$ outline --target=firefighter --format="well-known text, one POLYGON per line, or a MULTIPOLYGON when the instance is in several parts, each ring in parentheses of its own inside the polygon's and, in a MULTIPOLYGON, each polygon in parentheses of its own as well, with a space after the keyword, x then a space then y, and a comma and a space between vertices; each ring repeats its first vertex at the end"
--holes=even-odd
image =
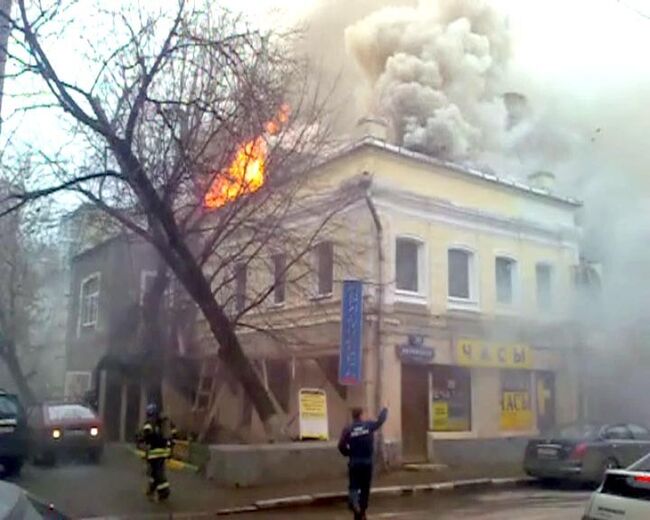
POLYGON ((173 426, 169 420, 161 414, 157 404, 152 403, 146 406, 146 421, 140 433, 140 440, 144 448, 148 477, 147 496, 154 500, 163 501, 170 496, 170 486, 166 476, 166 460, 170 458, 173 444, 173 426))
POLYGON ((342 455, 349 457, 348 469, 349 473, 349 507, 353 511, 355 520, 365 520, 368 505, 373 469, 374 433, 381 427, 387 419, 388 410, 384 407, 376 420, 364 420, 362 408, 352 408, 352 424, 343 429, 338 445, 338 448, 342 455))

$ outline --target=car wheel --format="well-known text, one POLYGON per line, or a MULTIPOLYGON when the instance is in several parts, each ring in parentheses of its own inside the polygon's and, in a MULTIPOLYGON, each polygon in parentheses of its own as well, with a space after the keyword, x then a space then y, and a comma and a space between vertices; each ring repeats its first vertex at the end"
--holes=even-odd
POLYGON ((24 462, 21 458, 14 458, 10 459, 6 459, 3 463, 4 471, 5 475, 11 477, 15 476, 19 476, 24 462))
POLYGON ((91 463, 95 464, 99 464, 101 461, 103 454, 103 450, 101 449, 93 449, 88 452, 88 457, 91 463))

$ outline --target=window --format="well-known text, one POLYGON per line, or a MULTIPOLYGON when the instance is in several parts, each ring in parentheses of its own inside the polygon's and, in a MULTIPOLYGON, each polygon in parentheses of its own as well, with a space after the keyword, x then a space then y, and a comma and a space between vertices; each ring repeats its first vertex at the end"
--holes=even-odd
POLYGON ((333 270, 334 266, 333 249, 333 244, 330 242, 322 242, 316 246, 315 253, 317 284, 317 295, 324 296, 332 294, 333 290, 333 270))
POLYGON ((80 307, 80 325, 84 328, 95 327, 98 320, 98 308, 100 289, 100 274, 94 274, 85 279, 81 284, 80 307))
POLYGON ((49 421, 51 422, 83 420, 88 419, 95 419, 95 414, 88 408, 84 406, 75 404, 63 404, 61 405, 53 405, 47 406, 47 413, 49 421))
POLYGON ((465 368, 451 366, 435 365, 432 368, 432 411, 431 416, 432 430, 438 432, 471 431, 471 398, 470 371, 465 368))
POLYGON ((246 305, 247 274, 247 268, 246 264, 240 263, 235 266, 234 280, 235 282, 235 307, 236 311, 240 312, 244 310, 246 305))
POLYGON ((512 431, 521 430, 525 431, 532 430, 533 426, 532 400, 531 397, 531 376, 530 372, 522 370, 505 369, 501 371, 501 413, 500 424, 501 430, 508 431, 512 431))
POLYGON ((622 440, 633 439, 632 434, 630 430, 624 425, 616 425, 608 427, 604 432, 602 436, 606 439, 613 440, 622 440))
POLYGON ((634 439, 647 441, 650 440, 650 433, 645 427, 634 424, 628 424, 628 427, 634 437, 634 439))
POLYGON ((536 266, 536 279, 537 301, 538 307, 542 309, 549 309, 552 304, 552 284, 553 272, 551 264, 538 263, 536 266))
POLYGON ((448 293, 450 298, 464 300, 476 301, 476 292, 474 276, 474 256, 472 252, 462 249, 450 249, 448 252, 448 293))
POLYGON ((422 257, 423 244, 417 240, 406 238, 398 238, 396 241, 396 255, 395 259, 396 269, 396 290, 412 293, 421 293, 423 288, 422 257))
MULTIPOLYGON (((156 271, 143 270, 141 271, 140 286, 140 305, 144 305, 144 299, 146 294, 152 287, 157 274, 156 271)), ((173 280, 168 278, 164 292, 164 303, 166 307, 171 308, 173 307, 174 293, 173 280)))
POLYGON ((280 304, 284 303, 286 295, 286 254, 277 254, 272 257, 274 283, 273 294, 273 302, 276 304, 280 304))
POLYGON ((507 257, 497 257, 495 263, 496 298, 498 303, 506 305, 509 305, 513 303, 514 299, 516 268, 516 261, 507 257))

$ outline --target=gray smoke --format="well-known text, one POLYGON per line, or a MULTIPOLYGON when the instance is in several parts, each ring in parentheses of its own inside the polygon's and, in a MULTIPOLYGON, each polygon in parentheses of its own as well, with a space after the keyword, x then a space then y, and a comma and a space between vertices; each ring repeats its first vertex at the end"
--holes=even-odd
POLYGON ((400 141, 407 147, 442 157, 460 160, 474 158, 491 150, 499 150, 508 145, 508 114, 502 94, 504 88, 502 83, 510 54, 510 39, 506 18, 483 0, 421 0, 415 7, 387 7, 373 13, 348 28, 345 33, 347 48, 365 75, 367 88, 365 99, 366 110, 390 118, 400 141))

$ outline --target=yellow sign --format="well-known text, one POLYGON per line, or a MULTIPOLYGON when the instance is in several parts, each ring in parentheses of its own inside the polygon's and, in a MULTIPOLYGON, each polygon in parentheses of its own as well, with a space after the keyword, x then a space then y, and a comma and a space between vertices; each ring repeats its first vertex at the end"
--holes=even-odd
POLYGON ((511 368, 514 369, 528 369, 533 367, 532 350, 528 345, 520 344, 489 343, 481 340, 471 339, 461 339, 456 344, 456 358, 459 365, 478 367, 511 368))
POLYGON ((449 407, 447 401, 434 401, 432 404, 432 413, 433 431, 446 431, 449 427, 449 407))
POLYGON ((311 389, 305 388, 299 390, 299 417, 300 439, 310 439, 329 440, 328 424, 327 401, 325 391, 318 389, 311 389))
POLYGON ((501 411, 500 426, 502 430, 510 431, 515 430, 531 430, 533 426, 533 416, 531 408, 531 401, 529 392, 526 389, 521 391, 502 391, 501 411))

